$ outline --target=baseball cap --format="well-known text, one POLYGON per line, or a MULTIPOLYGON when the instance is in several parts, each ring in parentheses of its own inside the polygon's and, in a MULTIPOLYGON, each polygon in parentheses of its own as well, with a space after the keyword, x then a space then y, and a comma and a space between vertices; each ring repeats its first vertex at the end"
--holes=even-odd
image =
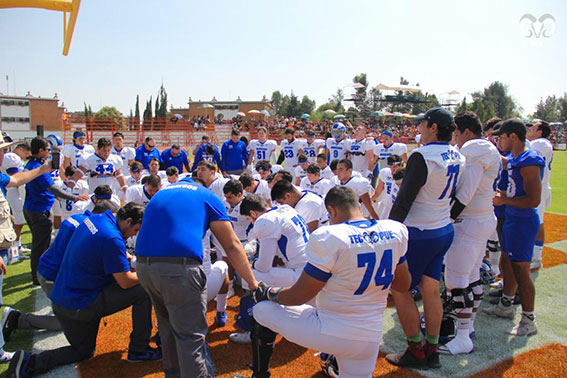
POLYGON ((298 162, 301 163, 307 162, 307 157, 300 157, 299 159, 298 157, 298 162))
POLYGON ((445 128, 452 124, 454 121, 453 115, 447 110, 438 106, 437 108, 432 108, 428 110, 425 114, 416 116, 414 120, 418 122, 425 120, 429 121, 429 125, 435 123, 440 127, 445 128))
POLYGON ((509 134, 514 133, 518 135, 521 139, 525 139, 527 131, 526 125, 524 124, 522 120, 518 119, 509 119, 498 123, 493 130, 492 135, 496 135, 496 136, 504 134, 504 133, 509 134))
POLYGON ((85 136, 85 135, 86 134, 81 131, 75 131, 73 134, 73 139, 74 139, 85 136))

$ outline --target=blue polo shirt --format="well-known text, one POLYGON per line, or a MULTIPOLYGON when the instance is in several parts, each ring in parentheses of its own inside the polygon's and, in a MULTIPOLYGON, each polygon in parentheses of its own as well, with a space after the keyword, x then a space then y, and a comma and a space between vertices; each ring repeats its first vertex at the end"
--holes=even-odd
POLYGON ((159 150, 155 147, 150 151, 146 149, 144 144, 143 144, 136 148, 135 160, 140 161, 145 169, 149 169, 149 163, 152 158, 157 158, 161 162, 159 150))
POLYGON ((220 168, 221 166, 221 160, 219 151, 217 146, 211 143, 207 143, 199 148, 196 153, 194 161, 192 168, 193 171, 196 170, 197 166, 200 161, 205 160, 209 161, 215 164, 220 168), (215 151, 213 155, 207 154, 206 149, 206 145, 211 145, 214 147, 215 151))
POLYGON ((221 171, 231 171, 236 170, 243 169, 248 160, 248 153, 246 145, 240 139, 236 144, 230 139, 223 143, 221 150, 221 171))
POLYGON ((47 251, 41 256, 37 270, 46 280, 55 282, 58 273, 64 256, 65 251, 73 234, 78 227, 84 220, 86 218, 93 214, 88 210, 83 214, 77 214, 73 215, 61 223, 59 231, 56 237, 47 251))
POLYGON ((161 160, 164 164, 166 169, 172 166, 176 166, 181 174, 184 166, 189 167, 189 164, 186 152, 180 149, 178 156, 174 157, 171 153, 171 148, 170 148, 163 151, 161 155, 161 160))
POLYGON ((136 241, 136 255, 144 257, 182 257, 195 258, 202 261, 203 255, 202 238, 209 227, 209 223, 213 221, 229 221, 224 205, 212 191, 195 183, 191 178, 185 178, 162 189, 153 196, 146 208, 141 228, 136 241))
POLYGON ((52 301, 62 307, 73 310, 87 308, 105 287, 116 282, 113 276, 114 273, 128 272, 130 268, 126 253, 126 246, 117 221, 113 214, 108 209, 105 213, 92 215, 84 220, 77 228, 69 241, 63 257, 63 260, 50 297, 52 301))
MULTIPOLYGON (((26 184, 26 193, 24 205, 24 208, 30 211, 45 212, 50 210, 55 200, 55 196, 46 189, 54 185, 54 181, 51 177, 50 173, 44 173, 26 184)), ((43 160, 32 157, 24 167, 25 170, 30 171, 39 167, 43 164, 43 160)))

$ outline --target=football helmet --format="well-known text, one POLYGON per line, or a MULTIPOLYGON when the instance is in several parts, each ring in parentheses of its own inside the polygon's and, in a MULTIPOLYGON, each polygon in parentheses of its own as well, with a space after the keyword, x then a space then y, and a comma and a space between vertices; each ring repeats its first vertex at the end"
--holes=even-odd
POLYGON ((332 136, 336 139, 340 139, 344 136, 346 132, 346 128, 344 124, 340 122, 335 122, 337 123, 333 124, 331 131, 332 136))

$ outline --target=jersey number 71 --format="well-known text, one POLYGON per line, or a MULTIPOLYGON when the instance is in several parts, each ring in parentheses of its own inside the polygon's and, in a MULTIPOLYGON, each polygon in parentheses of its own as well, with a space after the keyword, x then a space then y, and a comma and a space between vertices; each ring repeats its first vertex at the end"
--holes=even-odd
MULTIPOLYGON (((383 250, 383 254, 378 268, 374 278, 375 285, 378 286, 382 285, 382 290, 388 289, 394 277, 392 273, 392 249, 383 250)), ((354 293, 354 295, 362 295, 368 287, 374 273, 376 262, 376 252, 370 252, 368 253, 362 253, 357 255, 358 265, 359 268, 366 266, 366 270, 359 287, 354 293)))

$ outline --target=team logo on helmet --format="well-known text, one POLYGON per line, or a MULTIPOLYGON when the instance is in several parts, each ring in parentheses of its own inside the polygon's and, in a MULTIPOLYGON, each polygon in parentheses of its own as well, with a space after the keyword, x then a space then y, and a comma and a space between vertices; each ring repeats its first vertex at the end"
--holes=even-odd
POLYGON ((340 122, 336 122, 332 127, 331 132, 332 136, 336 139, 340 139, 344 136, 346 132, 346 128, 344 124, 340 122))

